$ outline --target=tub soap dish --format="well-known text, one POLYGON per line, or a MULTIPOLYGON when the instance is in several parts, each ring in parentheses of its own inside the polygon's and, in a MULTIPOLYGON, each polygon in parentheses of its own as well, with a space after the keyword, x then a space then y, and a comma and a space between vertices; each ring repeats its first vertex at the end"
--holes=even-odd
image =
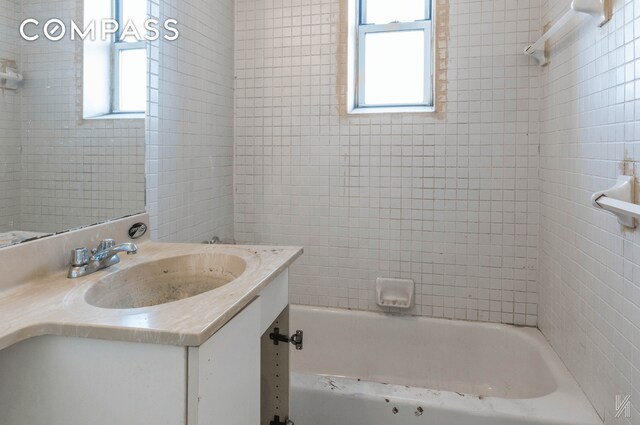
POLYGON ((411 308, 413 304, 414 288, 414 284, 413 280, 405 279, 398 279, 378 278, 376 284, 377 304, 381 307, 390 307, 406 309, 411 308))

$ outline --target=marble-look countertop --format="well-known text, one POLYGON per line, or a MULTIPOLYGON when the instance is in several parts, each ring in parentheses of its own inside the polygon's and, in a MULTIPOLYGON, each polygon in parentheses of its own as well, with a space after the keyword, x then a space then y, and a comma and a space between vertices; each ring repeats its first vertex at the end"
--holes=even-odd
POLYGON ((264 288, 302 254, 302 249, 295 247, 240 246, 232 245, 176 244, 145 242, 139 245, 139 254, 132 256, 121 255, 120 263, 87 276, 75 279, 67 279, 67 269, 0 291, 0 350, 32 337, 50 335, 91 338, 182 346, 199 346, 231 319, 258 295, 260 291, 264 288), (224 253, 237 255, 246 261, 246 269, 238 278, 219 288, 196 296, 165 304, 133 309, 108 309, 95 307, 85 302, 85 294, 90 287, 111 274, 144 263, 171 257, 205 253, 224 253))

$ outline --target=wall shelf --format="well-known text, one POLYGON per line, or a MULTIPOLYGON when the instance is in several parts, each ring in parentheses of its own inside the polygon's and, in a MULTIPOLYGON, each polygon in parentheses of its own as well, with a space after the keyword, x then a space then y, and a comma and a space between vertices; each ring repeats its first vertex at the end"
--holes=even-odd
POLYGON ((620 224, 630 228, 635 228, 636 224, 635 220, 640 218, 640 205, 634 203, 634 193, 635 185, 633 176, 619 176, 615 186, 610 189, 593 194, 592 199, 592 203, 594 207, 605 210, 612 213, 617 216, 620 224))
POLYGON ((12 82, 19 82, 23 81, 23 77, 22 75, 12 71, 9 71, 5 72, 0 72, 0 80, 4 80, 12 82))
POLYGON ((609 21, 611 17, 611 9, 610 0, 573 0, 570 10, 567 12, 546 31, 539 40, 525 48, 524 53, 536 59, 541 67, 548 64, 549 60, 548 55, 548 48, 547 44, 550 39, 566 31, 568 26, 578 14, 584 14, 590 15, 598 20, 598 26, 601 27, 609 21))
POLYGON ((0 93, 4 90, 16 90, 19 88, 19 84, 23 81, 23 76, 17 72, 14 61, 9 61, 4 59, 0 59, 0 93))

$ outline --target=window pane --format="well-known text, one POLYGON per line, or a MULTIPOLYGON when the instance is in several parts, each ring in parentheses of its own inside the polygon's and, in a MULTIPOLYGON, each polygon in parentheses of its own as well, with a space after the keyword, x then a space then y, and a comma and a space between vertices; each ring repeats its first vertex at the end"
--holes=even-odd
POLYGON ((365 104, 369 106, 399 104, 403 105, 424 103, 425 72, 424 67, 424 31, 412 31, 370 33, 366 34, 365 43, 365 104))
POLYGON ((413 22, 417 20, 422 20, 427 19, 426 12, 426 2, 430 0, 361 0, 366 12, 363 17, 364 23, 371 24, 384 24, 392 22, 413 22))
MULTIPOLYGON (((121 9, 120 13, 121 19, 120 26, 121 24, 121 31, 129 21, 133 22, 139 35, 144 36, 145 32, 144 23, 147 18, 147 0, 120 0, 120 5, 121 9)), ((122 41, 131 42, 142 41, 132 36, 123 37, 122 41)))
POLYGON ((130 50, 120 50, 119 53, 119 97, 119 112, 141 112, 146 110, 147 75, 146 56, 146 49, 132 49, 130 50))

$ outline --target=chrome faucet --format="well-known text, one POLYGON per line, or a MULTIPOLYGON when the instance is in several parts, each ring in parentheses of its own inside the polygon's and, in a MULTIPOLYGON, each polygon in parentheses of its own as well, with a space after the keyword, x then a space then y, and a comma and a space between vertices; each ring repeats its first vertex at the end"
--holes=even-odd
POLYGON ((76 278, 88 275, 118 263, 120 260, 117 253, 125 252, 129 255, 137 254, 138 248, 136 244, 132 243, 124 243, 116 245, 114 239, 106 239, 101 241, 96 249, 90 250, 86 248, 78 248, 73 250, 71 264, 68 275, 69 278, 76 278))

